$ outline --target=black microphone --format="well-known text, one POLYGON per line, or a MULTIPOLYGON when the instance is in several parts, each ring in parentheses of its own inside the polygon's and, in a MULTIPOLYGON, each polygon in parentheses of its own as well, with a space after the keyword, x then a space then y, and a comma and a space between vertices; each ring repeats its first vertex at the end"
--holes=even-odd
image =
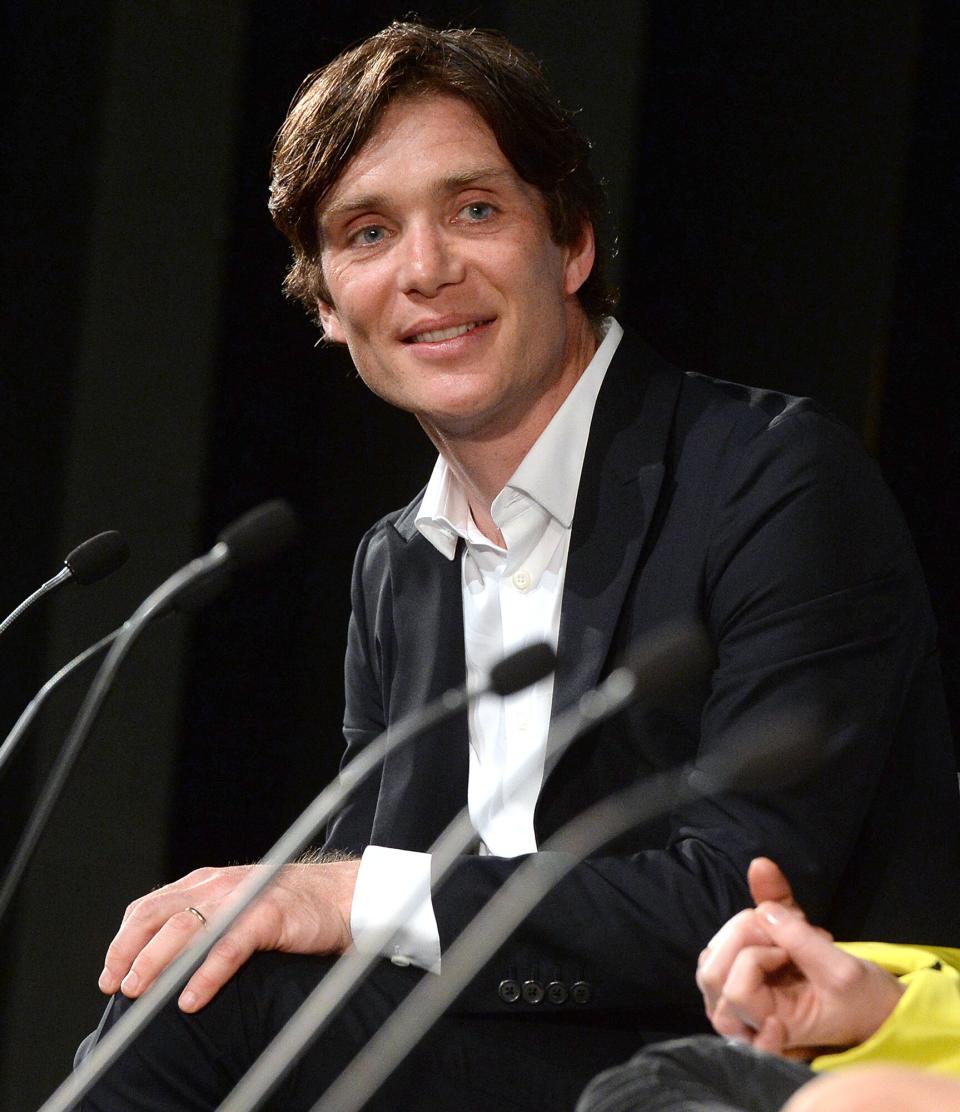
POLYGON ((91 537, 69 553, 64 562, 66 568, 70 573, 74 582, 80 585, 88 585, 110 574, 124 564, 129 556, 129 547, 124 537, 116 530, 108 530, 91 537))
POLYGON ((433 702, 411 714, 373 739, 303 811, 232 895, 230 907, 210 919, 206 927, 183 952, 162 971, 146 993, 134 1003, 43 1105, 39 1112, 70 1112, 74 1107, 193 973, 217 942, 275 878, 283 866, 299 855, 312 841, 317 831, 389 754, 454 715, 468 708, 480 696, 490 693, 505 697, 547 676, 555 668, 555 655, 548 645, 538 643, 516 651, 493 668, 484 687, 468 691, 466 687, 450 689, 433 702))
POLYGON ((117 570, 129 557, 129 548, 126 541, 118 531, 109 530, 90 538, 71 551, 65 559, 63 568, 52 578, 43 584, 10 613, 0 624, 0 635, 8 628, 31 606, 43 596, 63 584, 71 580, 82 586, 93 583, 117 570))
MULTIPOLYGON (((45 702, 61 684, 113 643, 129 623, 125 623, 78 654, 46 681, 23 711, 0 747, 0 775, 18 748, 23 738, 45 702)), ((220 565, 216 571, 189 585, 170 603, 169 609, 155 616, 162 618, 169 613, 192 613, 200 610, 222 593, 228 584, 229 574, 225 566, 220 565)))
POLYGON ((184 566, 153 591, 119 630, 89 689, 25 828, 0 891, 0 921, 9 906, 12 896, 85 741, 98 716, 117 671, 139 635, 154 618, 166 612, 176 599, 193 592, 193 600, 202 600, 211 589, 219 590, 223 585, 225 573, 235 567, 241 569, 268 558, 292 541, 297 529, 296 519, 291 508, 284 502, 274 501, 255 508, 221 533, 218 541, 209 552, 184 566))
MULTIPOLYGON (((714 653, 701 626, 679 621, 662 626, 633 645, 618 668, 551 724, 542 775, 543 782, 570 744, 634 701, 648 707, 668 708, 689 688, 704 681, 714 666, 714 653)), ((268 1096, 310 1043, 324 1029, 346 997, 376 962, 397 930, 393 922, 366 935, 363 953, 353 946, 341 956, 246 1073, 220 1107, 220 1112, 248 1112, 268 1096)), ((467 806, 462 809, 431 846, 431 892, 436 890, 460 856, 477 839, 467 806)), ((518 768, 518 782, 540 773, 540 756, 534 753, 518 768)), ((397 911, 397 922, 408 920, 415 910, 417 899, 411 899, 397 911)), ((491 797, 480 808, 493 802, 491 797)))
POLYGON ((496 663, 490 670, 488 680, 488 692, 503 698, 535 684, 553 672, 556 665, 556 657, 549 645, 544 642, 537 642, 516 651, 496 663))
POLYGON ((288 503, 280 499, 269 501, 256 506, 222 530, 218 537, 218 544, 227 547, 230 566, 238 569, 245 569, 267 562, 293 542, 299 530, 297 518, 288 503))
MULTIPOLYGON (((815 708, 789 711, 735 733, 719 752, 642 779, 585 810, 546 841, 539 851, 522 862, 443 954, 443 976, 422 978, 312 1108, 310 1112, 355 1112, 362 1108, 539 902, 585 858, 628 829, 660 817, 679 804, 732 791, 750 791, 789 784, 811 774, 821 753, 827 714, 815 708)), ((232 1100, 251 1075, 251 1070, 220 1108, 220 1112, 254 1108, 258 1102, 232 1100)), ((276 1082, 271 1080, 263 1091, 270 1092, 276 1082)), ((269 1046, 257 1064, 271 1052, 269 1046)))

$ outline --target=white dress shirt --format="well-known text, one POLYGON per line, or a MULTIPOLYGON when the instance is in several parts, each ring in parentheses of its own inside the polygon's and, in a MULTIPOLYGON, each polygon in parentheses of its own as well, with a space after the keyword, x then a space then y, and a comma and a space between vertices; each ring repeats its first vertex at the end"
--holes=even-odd
MULTIPOLYGON (((490 514, 504 539, 503 547, 487 539, 474 524, 464 490, 442 457, 438 458, 416 517, 416 528, 448 559, 454 559, 459 541, 464 540, 461 575, 467 686, 482 687, 492 666, 504 656, 539 640, 557 648, 564 577, 578 487, 594 408, 606 370, 623 334, 618 323, 608 318, 604 339, 579 380, 492 504, 490 514)), ((541 783, 553 692, 553 676, 509 697, 483 696, 474 703, 468 719, 469 745, 468 801, 471 819, 481 841, 480 852, 507 857, 537 851, 533 819, 541 783), (531 757, 539 761, 537 776, 518 777, 519 768, 531 757)), ((430 854, 371 846, 363 854, 351 911, 351 928, 357 949, 364 950, 364 933, 390 924, 396 931, 388 953, 397 964, 413 964, 437 973, 440 968, 439 934, 430 896, 430 854), (414 891, 420 894, 416 914, 398 922, 414 891)))

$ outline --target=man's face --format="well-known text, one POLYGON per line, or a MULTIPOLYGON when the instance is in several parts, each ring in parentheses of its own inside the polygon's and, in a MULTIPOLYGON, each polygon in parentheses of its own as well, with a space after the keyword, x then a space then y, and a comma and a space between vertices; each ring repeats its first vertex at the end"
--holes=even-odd
POLYGON ((554 410, 588 361, 594 346, 589 324, 575 296, 593 262, 593 236, 588 226, 574 248, 553 243, 541 194, 517 176, 486 124, 468 104, 456 98, 438 95, 398 101, 388 109, 372 136, 349 164, 325 200, 321 213, 322 265, 331 301, 319 303, 321 319, 328 338, 347 344, 358 371, 369 388, 394 405, 415 413, 427 429, 443 436, 500 435, 517 427, 540 409, 554 410))

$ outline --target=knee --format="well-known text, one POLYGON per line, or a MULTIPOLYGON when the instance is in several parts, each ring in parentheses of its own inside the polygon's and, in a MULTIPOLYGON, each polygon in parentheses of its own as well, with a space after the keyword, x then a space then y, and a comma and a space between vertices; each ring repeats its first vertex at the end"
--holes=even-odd
POLYGON ((627 1062, 604 1071, 593 1078, 581 1095, 574 1112, 628 1112, 640 1108, 655 1108, 676 1080, 676 1071, 670 1061, 647 1049, 639 1053, 627 1062))
POLYGON ((607 1070, 594 1077, 580 1096, 575 1108, 575 1112, 614 1112, 617 1106, 612 1102, 625 1083, 624 1072, 629 1070, 630 1063, 607 1070))
POLYGON ((932 1108, 949 1112, 960 1112, 960 1080, 927 1073, 903 1067, 878 1065, 860 1067, 824 1075, 804 1086, 783 1108, 783 1112, 927 1112, 932 1108))

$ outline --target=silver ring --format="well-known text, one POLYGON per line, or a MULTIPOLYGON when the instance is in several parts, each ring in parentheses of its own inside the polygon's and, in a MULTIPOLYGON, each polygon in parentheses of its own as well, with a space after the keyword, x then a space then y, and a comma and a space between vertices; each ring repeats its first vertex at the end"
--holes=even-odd
POLYGON ((207 927, 207 919, 200 910, 193 906, 189 906, 184 909, 189 912, 198 919, 202 927, 207 927))

